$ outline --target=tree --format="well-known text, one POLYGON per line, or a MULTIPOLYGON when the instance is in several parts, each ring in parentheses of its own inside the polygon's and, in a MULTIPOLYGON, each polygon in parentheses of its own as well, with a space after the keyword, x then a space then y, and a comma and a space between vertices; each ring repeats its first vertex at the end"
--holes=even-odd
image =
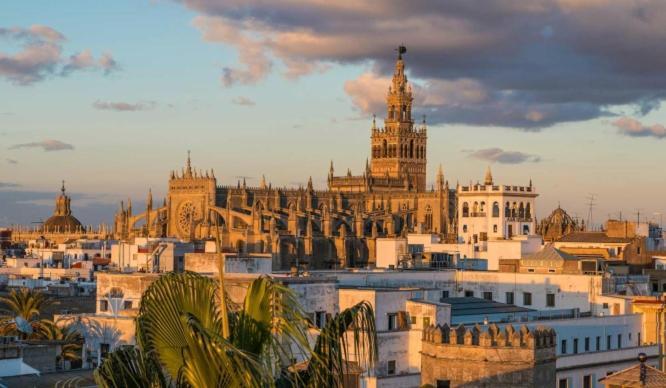
POLYGON ((39 339, 63 342, 60 349, 60 354, 57 355, 58 362, 65 360, 70 361, 77 361, 81 359, 81 350, 83 342, 83 337, 79 331, 72 325, 59 325, 59 322, 55 322, 48 320, 44 320, 36 335, 39 339))
POLYGON ((26 288, 22 288, 18 290, 12 289, 8 297, 0 297, 0 304, 5 305, 4 309, 0 310, 0 335, 15 335, 22 339, 35 338, 40 329, 44 327, 47 323, 40 319, 40 313, 43 308, 49 305, 51 301, 44 293, 26 288))
POLYGON ((218 281, 193 273, 170 273, 163 275, 144 292, 137 321, 137 351, 122 350, 113 352, 111 357, 95 373, 97 383, 104 387, 121 387, 129 380, 124 374, 132 370, 140 370, 157 387, 161 381, 171 381, 178 386, 259 387, 274 386, 277 377, 281 383, 302 386, 341 386, 347 367, 348 350, 354 349, 357 357, 371 367, 376 359, 376 339, 373 310, 369 304, 362 303, 342 312, 329 322, 319 335, 315 347, 311 348, 308 339, 311 324, 290 289, 268 276, 259 277, 250 284, 242 306, 233 306, 218 281), (305 372, 293 372, 287 367, 299 356, 308 360, 305 372))

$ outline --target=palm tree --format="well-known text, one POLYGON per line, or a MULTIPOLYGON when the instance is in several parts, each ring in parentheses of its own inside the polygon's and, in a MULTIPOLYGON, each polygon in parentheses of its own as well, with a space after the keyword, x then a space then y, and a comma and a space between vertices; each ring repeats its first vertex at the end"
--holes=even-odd
POLYGON ((59 362, 64 360, 71 361, 77 361, 81 359, 81 350, 83 342, 83 337, 79 331, 71 324, 67 325, 59 324, 61 322, 54 322, 50 320, 44 320, 43 323, 36 334, 39 339, 62 342, 60 352, 57 356, 57 361, 59 362))
POLYGON ((341 386, 346 372, 349 350, 354 350, 360 361, 371 367, 376 358, 376 343, 373 311, 370 305, 364 302, 344 311, 328 322, 320 334, 313 349, 308 342, 308 335, 311 325, 292 290, 265 275, 251 282, 242 306, 233 306, 221 285, 214 280, 194 273, 164 274, 148 288, 143 295, 137 322, 137 336, 138 350, 116 351, 95 373, 97 383, 104 387, 136 386, 128 383, 127 371, 136 371, 139 382, 151 381, 148 385, 159 386, 166 380, 177 386, 206 386, 257 387, 274 386, 277 377, 282 384, 302 386, 341 386), (287 368, 299 355, 308 361, 304 372, 294 372, 287 368))
POLYGON ((0 305, 5 305, 4 309, 0 310, 0 335, 14 335, 18 336, 22 339, 26 339, 30 337, 35 337, 36 333, 47 323, 39 319, 41 310, 52 302, 44 293, 26 288, 22 288, 18 290, 12 289, 8 297, 0 297, 0 305))

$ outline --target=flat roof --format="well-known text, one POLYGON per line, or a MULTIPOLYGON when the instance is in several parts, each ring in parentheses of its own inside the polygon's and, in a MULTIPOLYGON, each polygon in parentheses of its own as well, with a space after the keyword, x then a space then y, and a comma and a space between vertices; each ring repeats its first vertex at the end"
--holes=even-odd
POLYGON ((531 309, 514 305, 497 302, 480 298, 470 297, 452 297, 440 299, 442 303, 446 303, 451 305, 451 315, 454 316, 476 315, 510 313, 531 312, 536 310, 531 309))

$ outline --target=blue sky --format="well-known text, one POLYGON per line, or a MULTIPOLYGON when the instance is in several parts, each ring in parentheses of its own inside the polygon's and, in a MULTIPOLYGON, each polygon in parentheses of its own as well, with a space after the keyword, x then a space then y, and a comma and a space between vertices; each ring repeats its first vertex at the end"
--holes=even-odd
MULTIPOLYGON (((187 150, 192 150, 193 163, 201 169, 214 168, 221 183, 233 183, 241 175, 256 183, 263 173, 275 185, 306 183, 308 175, 322 188, 331 159, 339 172, 360 171, 368 154, 371 111, 382 117, 381 104, 393 59, 392 46, 407 43, 406 64, 422 111, 430 116, 428 166, 432 180, 440 162, 451 185, 482 179, 485 168, 490 163, 497 182, 526 185, 531 177, 540 193, 536 215, 543 216, 559 203, 571 213, 585 217, 587 193, 597 194, 596 221, 622 210, 625 217, 640 208, 643 215, 666 211, 662 193, 666 190, 664 140, 660 125, 666 121, 666 110, 660 107, 662 76, 636 81, 636 74, 652 74, 650 68, 634 70, 622 58, 640 48, 638 42, 617 40, 618 54, 605 52, 593 39, 575 47, 566 39, 552 43, 562 29, 575 23, 558 2, 556 10, 489 9, 522 21, 537 38, 531 42, 506 43, 501 49, 508 53, 523 45, 513 63, 493 52, 497 45, 482 51, 464 39, 441 44, 411 33, 381 32, 349 23, 307 25, 294 2, 285 5, 276 0, 272 14, 250 2, 224 4, 207 0, 174 2, 166 1, 116 1, 103 4, 86 1, 5 1, 0 6, 0 56, 0 224, 33 222, 51 215, 53 199, 63 178, 74 196, 73 211, 85 223, 110 222, 118 201, 129 196, 141 203, 150 187, 158 197, 165 193, 169 170, 182 167, 187 150), (19 83, 2 64, 3 56, 12 58, 27 46, 10 28, 26 31, 35 25, 46 26, 65 37, 53 44, 61 50, 52 70, 45 69, 40 80, 19 83), (560 90, 561 97, 542 92, 541 82, 589 79, 589 96, 560 90), (74 56, 89 49, 94 61, 63 76, 60 70, 74 56), (225 86, 222 79, 226 69, 249 69, 248 74, 225 86), (45 152, 44 141, 55 141, 72 146, 45 152), (105 67, 100 60, 107 53, 117 65, 105 67), (259 50, 271 62, 268 68, 252 67, 263 62, 259 50), (343 30, 354 30, 359 42, 346 38, 343 30), (467 61, 483 64, 476 68, 455 64, 467 61), (314 38, 325 38, 320 45, 306 46, 314 38), (230 30, 243 36, 230 43, 230 30), (522 66, 527 69, 524 77, 512 70, 522 66), (650 108, 637 113, 646 100, 650 108), (590 74, 606 72, 608 77, 595 77, 590 74), (243 59, 249 47, 254 57, 243 59), (614 80, 611 88, 602 82, 614 80), (481 103, 474 97, 479 90, 481 103), (317 47, 330 43, 326 50, 317 47)), ((479 17, 452 0, 441 12, 442 22, 432 24, 433 33, 453 19, 472 31, 491 29, 479 17)), ((641 39, 663 45, 664 23, 648 19, 643 26, 632 20, 614 26, 629 36, 638 28, 641 39)), ((346 21, 343 10, 310 7, 307 20, 316 20, 319 14, 346 21)), ((378 26, 396 16, 360 7, 378 26)), ((616 12, 634 14, 609 0, 616 12)), ((604 31, 604 20, 588 23, 604 31)), ((597 12, 575 6, 574 12, 597 12)))

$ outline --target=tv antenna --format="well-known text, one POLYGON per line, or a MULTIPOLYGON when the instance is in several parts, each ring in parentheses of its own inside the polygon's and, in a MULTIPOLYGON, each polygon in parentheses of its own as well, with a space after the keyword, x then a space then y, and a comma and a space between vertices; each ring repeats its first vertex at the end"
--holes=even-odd
POLYGON ((596 205, 595 201, 596 199, 596 194, 594 193, 590 193, 586 198, 588 207, 588 211, 586 223, 588 228, 592 228, 593 218, 593 210, 596 205))

